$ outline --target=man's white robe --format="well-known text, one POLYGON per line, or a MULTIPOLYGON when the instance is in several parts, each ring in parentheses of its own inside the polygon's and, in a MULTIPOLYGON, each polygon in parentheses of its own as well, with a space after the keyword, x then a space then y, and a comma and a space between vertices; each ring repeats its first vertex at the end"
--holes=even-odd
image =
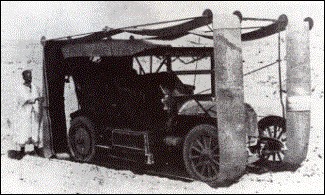
POLYGON ((25 104, 26 101, 40 97, 40 91, 35 85, 31 84, 31 88, 27 86, 23 85, 19 86, 17 92, 17 110, 15 126, 14 138, 15 143, 19 145, 30 144, 38 145, 40 140, 39 141, 40 135, 40 104, 38 100, 33 104, 25 104))

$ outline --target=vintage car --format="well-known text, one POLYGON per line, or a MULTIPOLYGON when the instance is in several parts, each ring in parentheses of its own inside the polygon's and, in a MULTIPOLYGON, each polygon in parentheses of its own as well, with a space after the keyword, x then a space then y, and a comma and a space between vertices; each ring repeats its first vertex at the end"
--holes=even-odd
MULTIPOLYGON (((97 148, 103 148, 124 155, 134 154, 142 159, 144 163, 151 165, 160 160, 167 153, 173 151, 178 155, 179 161, 183 163, 189 175, 195 179, 203 181, 213 186, 217 183, 220 166, 219 158, 220 148, 231 151, 231 146, 220 146, 218 139, 218 130, 216 100, 214 47, 176 47, 166 44, 153 43, 149 40, 143 40, 137 39, 132 36, 128 39, 116 39, 111 36, 124 32, 154 36, 161 40, 172 40, 187 34, 189 30, 211 23, 211 16, 205 13, 202 17, 195 18, 186 23, 166 28, 150 30, 142 30, 129 28, 109 29, 81 36, 47 40, 43 39, 44 49, 44 95, 46 99, 43 105, 45 110, 44 135, 44 152, 49 156, 58 153, 68 151, 74 160, 82 162, 90 162, 96 156, 97 148), (71 114, 71 124, 68 130, 66 123, 64 97, 64 84, 70 77, 74 80, 75 90, 78 101, 79 109, 71 114), (205 89, 199 89, 196 82, 187 82, 185 77, 191 75, 197 77, 205 75, 205 80, 201 82, 205 89), (186 66, 190 64, 195 64, 203 60, 203 66, 186 66), (170 36, 165 36, 167 32, 171 32, 170 36)), ((247 150, 258 155, 263 161, 277 163, 282 162, 286 128, 284 118, 277 116, 268 116, 257 122, 257 116, 253 108, 245 103, 245 132, 247 139, 247 150)), ((251 40, 279 32, 285 29, 287 23, 285 19, 281 18, 269 27, 249 34, 242 34, 242 40, 251 40)), ((230 135, 233 130, 229 129, 230 135)))

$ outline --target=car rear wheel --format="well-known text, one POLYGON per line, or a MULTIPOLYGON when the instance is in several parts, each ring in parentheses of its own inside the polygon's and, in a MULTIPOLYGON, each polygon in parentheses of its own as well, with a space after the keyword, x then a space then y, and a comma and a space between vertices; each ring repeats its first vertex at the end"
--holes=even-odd
POLYGON ((219 147, 218 143, 217 130, 215 126, 209 125, 200 125, 193 128, 187 135, 184 142, 183 152, 183 156, 185 167, 189 175, 195 179, 200 180, 209 184, 216 182, 218 176, 219 168, 219 147))
POLYGON ((88 162, 92 160, 95 154, 95 134, 94 127, 92 123, 88 118, 83 116, 79 116, 79 117, 74 118, 71 123, 71 125, 68 136, 68 144, 71 155, 72 158, 77 161, 82 162, 88 162))
POLYGON ((282 165, 283 163, 283 159, 285 155, 286 145, 286 128, 285 119, 281 117, 275 116, 271 116, 265 118, 260 121, 259 121, 258 125, 260 141, 260 146, 261 150, 259 154, 261 160, 270 165, 282 165))

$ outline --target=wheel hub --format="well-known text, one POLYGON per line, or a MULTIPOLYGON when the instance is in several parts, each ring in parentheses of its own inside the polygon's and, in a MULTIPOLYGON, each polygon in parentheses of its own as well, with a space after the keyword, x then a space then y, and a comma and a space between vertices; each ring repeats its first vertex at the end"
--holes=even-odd
POLYGON ((204 156, 212 158, 212 151, 213 150, 209 149, 206 148, 202 150, 202 155, 204 155, 204 156))
POLYGON ((262 151, 264 151, 268 153, 270 153, 280 151, 283 149, 284 145, 281 141, 273 138, 262 138, 261 141, 263 143, 264 147, 262 147, 262 151))
POLYGON ((89 149, 90 145, 89 147, 90 142, 87 131, 84 127, 80 127, 78 128, 77 128, 75 136, 76 149, 79 153, 83 155, 88 153, 89 149))

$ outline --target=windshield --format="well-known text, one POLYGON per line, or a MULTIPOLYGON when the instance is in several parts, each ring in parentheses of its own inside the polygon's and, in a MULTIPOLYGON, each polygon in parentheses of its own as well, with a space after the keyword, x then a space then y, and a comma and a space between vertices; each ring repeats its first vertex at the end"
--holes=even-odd
POLYGON ((158 73, 172 73, 179 81, 183 86, 187 86, 194 89, 193 94, 211 94, 212 82, 212 77, 211 57, 174 57, 150 56, 145 57, 135 57, 133 61, 133 67, 139 75, 153 74, 158 73))

